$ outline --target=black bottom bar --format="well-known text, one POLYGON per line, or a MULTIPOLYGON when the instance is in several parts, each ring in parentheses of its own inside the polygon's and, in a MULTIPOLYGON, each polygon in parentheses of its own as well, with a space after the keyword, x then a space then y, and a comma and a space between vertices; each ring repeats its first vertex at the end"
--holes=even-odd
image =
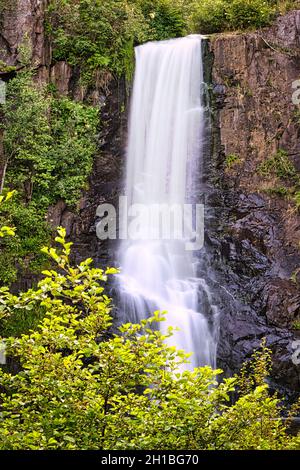
POLYGON ((290 462, 294 462, 299 461, 299 454, 295 451, 280 451, 276 452, 272 451, 2 451, 0 454, 1 466, 6 462, 10 464, 32 464, 36 463, 41 464, 57 463, 64 464, 82 464, 85 466, 90 463, 103 468, 110 466, 111 467, 120 466, 124 468, 138 468, 142 465, 147 467, 160 466, 172 466, 179 465, 193 467, 223 463, 241 463, 247 460, 247 463, 255 462, 270 464, 273 460, 278 464, 282 463, 286 466, 290 462))

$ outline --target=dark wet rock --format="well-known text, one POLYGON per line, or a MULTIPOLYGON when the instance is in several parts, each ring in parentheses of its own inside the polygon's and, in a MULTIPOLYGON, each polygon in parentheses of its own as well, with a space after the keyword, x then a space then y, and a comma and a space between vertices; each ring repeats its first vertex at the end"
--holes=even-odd
POLYGON ((66 209, 66 205, 64 201, 60 200, 54 205, 49 208, 47 218, 47 222, 54 228, 60 226, 62 222, 62 215, 66 209))
POLYGON ((266 286, 263 293, 264 294, 265 312, 268 323, 277 327, 288 328, 292 327, 295 320, 300 317, 300 292, 298 287, 296 284, 292 284, 288 281, 284 279, 272 279, 266 286))

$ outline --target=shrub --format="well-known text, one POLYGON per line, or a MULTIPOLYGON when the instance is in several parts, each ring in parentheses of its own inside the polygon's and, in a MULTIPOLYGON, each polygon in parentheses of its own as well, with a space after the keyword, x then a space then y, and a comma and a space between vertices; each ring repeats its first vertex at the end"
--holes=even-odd
POLYGON ((133 46, 151 40, 161 40, 183 36, 189 31, 206 34, 238 29, 256 28, 268 25, 278 12, 283 12, 293 7, 294 2, 283 2, 271 0, 143 0, 51 0, 48 11, 47 30, 53 44, 53 54, 55 60, 65 60, 72 65, 81 67, 81 78, 86 82, 90 82, 94 79, 96 71, 102 71, 104 76, 108 71, 119 76, 125 74, 130 80, 134 64, 133 46))
POLYGON ((227 168, 230 169, 236 166, 241 163, 241 159, 238 155, 234 154, 230 154, 226 156, 225 163, 227 168))
POLYGON ((258 0, 232 0, 228 9, 227 10, 227 18, 230 29, 246 29, 250 27, 258 28, 270 24, 275 15, 274 2, 270 1, 258 0))
POLYGON ((149 33, 147 30, 147 40, 162 40, 182 36, 186 30, 186 25, 182 9, 179 1, 157 0, 142 0, 137 3, 141 9, 142 13, 146 20, 149 26, 149 33))
POLYGON ((225 31, 238 30, 252 28, 259 28, 269 25, 277 14, 292 8, 294 2, 285 3, 285 7, 283 11, 282 2, 274 0, 204 0, 200 2, 199 0, 192 2, 191 13, 191 23, 196 30, 204 34, 215 33, 225 31))
POLYGON ((90 172, 96 147, 95 137, 98 124, 99 113, 96 108, 72 101, 65 97, 56 97, 49 93, 45 87, 39 86, 35 83, 30 72, 21 73, 14 79, 9 82, 7 89, 7 101, 3 107, 4 117, 4 123, 0 125, 4 131, 3 145, 7 164, 6 182, 23 194, 27 203, 34 201, 42 208, 46 208, 62 197, 70 206, 75 204, 90 172))
POLYGON ((297 209, 300 209, 300 190, 297 190, 294 195, 293 199, 297 209))
POLYGON ((74 208, 85 186, 92 167, 93 157, 96 151, 96 135, 100 113, 96 108, 75 102, 65 97, 57 97, 46 88, 35 83, 31 72, 25 71, 9 82, 7 88, 7 99, 3 107, 4 120, 0 125, 4 133, 3 140, 5 169, 1 183, 1 188, 5 184, 19 192, 12 204, 3 206, 1 221, 5 224, 13 224, 17 229, 17 237, 1 240, 0 267, 0 281, 8 284, 15 281, 20 274, 39 271, 44 259, 40 252, 40 247, 49 242, 50 230, 45 220, 49 206, 61 199, 74 208))
POLYGON ((295 205, 297 210, 300 208, 300 176, 294 164, 290 160, 286 151, 282 149, 279 149, 276 154, 266 160, 258 166, 258 172, 266 178, 277 178, 275 179, 282 182, 286 185, 267 189, 269 194, 276 194, 285 197, 289 197, 295 205))
MULTIPOLYGON (((1 226, 0 224, 0 238, 8 237, 12 237, 15 236, 15 227, 13 227, 5 225, 1 226)), ((1 209, 4 202, 5 203, 9 201, 13 196, 14 195, 14 191, 10 191, 12 192, 8 192, 4 197, 4 195, 0 195, 0 203, 1 209)))
POLYGON ((51 135, 54 143, 49 150, 48 158, 52 162, 53 167, 51 187, 48 188, 49 200, 52 203, 59 199, 63 199, 70 206, 75 206, 80 197, 81 191, 86 185, 88 177, 91 173, 94 155, 96 151, 96 134, 99 123, 99 114, 98 109, 71 100, 65 97, 52 99, 50 110, 51 124, 51 135))
POLYGON ((269 158, 259 165, 258 170, 261 175, 266 176, 275 175, 276 177, 292 181, 293 182, 298 182, 299 176, 295 167, 289 159, 289 157, 286 151, 280 148, 276 153, 276 154, 269 158))
POLYGON ((51 0, 48 9, 47 31, 54 45, 53 52, 55 60, 65 60, 72 65, 81 66, 82 78, 86 81, 93 80, 96 70, 109 71, 121 75, 125 73, 129 79, 128 72, 132 72, 134 59, 133 52, 133 45, 151 40, 160 40, 183 36, 188 32, 213 33, 227 30, 240 29, 252 27, 261 27, 269 24, 277 13, 282 13, 292 8, 295 1, 257 0, 152 0, 51 0))
POLYGON ((133 45, 150 40, 160 40, 184 35, 186 30, 186 24, 183 16, 181 0, 133 0, 129 1, 119 0, 51 0, 48 12, 48 31, 54 46, 53 52, 55 60, 65 60, 72 65, 81 66, 81 78, 87 82, 94 80, 95 71, 109 71, 119 76, 125 73, 129 80, 133 67, 134 62, 133 45))
POLYGON ((6 237, 0 240, 0 278, 3 284, 8 285, 17 280, 20 275, 21 278, 29 275, 38 274, 41 268, 47 261, 45 257, 40 250, 42 246, 50 241, 51 232, 45 220, 45 213, 37 206, 33 203, 25 206, 20 196, 16 196, 13 201, 8 204, 3 204, 0 216, 0 224, 12 226, 16 228, 16 232, 14 237, 6 237))
POLYGON ((270 364, 270 353, 264 344, 261 352, 256 352, 248 368, 251 379, 246 380, 245 367, 239 377, 216 380, 221 372, 205 367, 182 373, 178 372, 180 365, 188 361, 187 355, 166 344, 166 338, 172 334, 172 329, 165 335, 152 327, 153 323, 165 320, 159 313, 139 324, 124 324, 118 334, 112 334, 111 301, 104 293, 104 285, 109 275, 116 273, 115 269, 100 270, 91 267, 92 260, 88 259, 75 268, 71 266, 69 260, 71 244, 65 242, 65 231, 60 229, 56 241, 63 249, 44 248, 44 252, 57 263, 58 270, 46 271, 37 288, 16 296, 1 288, 0 296, 0 312, 2 316, 14 316, 16 311, 44 313, 38 329, 16 338, 5 338, 8 357, 16 359, 21 366, 15 374, 3 366, 0 370, 1 402, 0 449, 155 449, 292 449, 299 448, 299 438, 289 436, 281 419, 282 408, 277 398, 269 395, 266 380, 270 364), (239 393, 237 401, 232 406, 230 398, 233 391, 239 393))
POLYGON ((203 34, 208 34, 221 32, 227 29, 227 3, 223 0, 207 0, 200 2, 193 2, 191 20, 193 29, 203 34))

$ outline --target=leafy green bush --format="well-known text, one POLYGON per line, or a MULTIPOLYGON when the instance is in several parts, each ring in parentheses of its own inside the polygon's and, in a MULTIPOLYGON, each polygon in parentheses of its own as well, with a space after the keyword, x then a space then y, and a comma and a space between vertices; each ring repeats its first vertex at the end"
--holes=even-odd
POLYGON ((293 324, 293 328, 297 330, 300 330, 300 321, 295 321, 293 324))
MULTIPOLYGON (((8 237, 12 237, 15 236, 15 227, 0 224, 0 238, 8 237)), ((10 191, 12 192, 8 192, 4 197, 4 195, 0 195, 0 204, 2 210, 2 205, 7 202, 13 197, 14 193, 14 191, 10 191)))
POLYGON ((134 65, 133 46, 151 40, 162 40, 185 35, 189 32, 206 34, 238 29, 256 28, 268 25, 277 14, 293 7, 294 1, 284 2, 273 0, 120 0, 51 0, 48 11, 47 30, 53 45, 53 55, 55 60, 64 60, 72 65, 81 67, 81 79, 87 82, 94 81, 97 72, 101 71, 103 78, 108 71, 118 75, 126 75, 130 80, 134 65))
POLYGON ((268 189, 268 194, 275 194, 291 198, 298 210, 300 207, 300 176, 294 164, 290 160, 286 151, 282 149, 279 149, 276 154, 266 160, 258 166, 258 172, 266 178, 275 178, 285 184, 285 186, 278 186, 268 189))
POLYGON ((292 8, 295 2, 285 2, 273 0, 207 0, 199 1, 197 0, 192 2, 190 19, 194 29, 204 34, 226 31, 246 29, 251 28, 259 28, 269 25, 278 13, 283 13, 292 8))
POLYGON ((238 155, 234 154, 230 154, 226 156, 225 163, 227 168, 230 169, 241 163, 241 159, 238 155))
POLYGON ((3 108, 5 120, 1 126, 4 130, 4 138, 3 142, 7 165, 6 183, 16 189, 23 194, 27 202, 35 201, 42 208, 46 208, 62 197, 70 206, 75 204, 91 170, 93 156, 96 150, 95 138, 99 117, 99 113, 96 108, 72 101, 64 97, 56 98, 47 92, 47 88, 39 86, 33 82, 31 73, 20 73, 15 79, 10 81, 7 87, 7 100, 3 108))
POLYGON ((191 19, 193 27, 195 30, 203 34, 217 33, 223 31, 227 29, 227 11, 228 3, 224 0, 206 0, 201 2, 197 1, 192 4, 192 8, 191 19))
POLYGON ((268 176, 274 174, 276 177, 289 180, 296 182, 299 178, 299 176, 294 165, 290 160, 288 155, 286 151, 280 148, 276 153, 276 154, 269 158, 259 165, 258 170, 260 174, 264 176, 268 176))
POLYGON ((129 79, 134 63, 133 45, 150 40, 157 40, 185 35, 186 27, 181 8, 182 4, 180 0, 133 0, 129 1, 119 0, 51 0, 48 12, 48 31, 53 43, 53 54, 55 60, 65 60, 72 65, 81 66, 82 78, 87 81, 92 80, 96 70, 109 71, 118 75, 126 74, 129 79))
POLYGON ((54 163, 52 176, 51 187, 48 188, 53 200, 64 199, 67 204, 74 206, 77 202, 80 196, 81 191, 86 185, 88 176, 91 174, 93 159, 96 149, 96 143, 95 138, 99 121, 99 113, 97 109, 91 106, 87 106, 64 97, 52 100, 50 109, 51 113, 51 135, 54 143, 49 150, 48 158, 54 163))
POLYGON ((12 72, 16 70, 16 67, 14 66, 7 65, 6 63, 1 60, 0 61, 0 72, 2 72, 7 73, 12 72))
POLYGON ((42 245, 50 242, 51 232, 45 220, 45 212, 42 210, 33 202, 26 206, 20 197, 15 197, 13 201, 8 204, 4 204, 1 209, 0 220, 0 224, 16 227, 16 233, 14 237, 6 237, 0 240, 0 279, 4 284, 8 285, 20 278, 29 274, 38 274, 41 268, 47 261, 45 257, 40 250, 42 245))
POLYGON ((228 9, 227 10, 227 19, 231 29, 246 29, 250 27, 258 28, 270 24, 275 15, 276 11, 274 7, 274 1, 256 0, 232 0, 228 9))
POLYGON ((65 229, 60 229, 56 241, 63 249, 43 249, 57 263, 58 271, 46 271, 37 288, 16 296, 3 288, 0 292, 0 316, 13 317, 18 311, 43 313, 43 317, 37 330, 15 338, 5 338, 8 356, 18 361, 21 370, 14 374, 4 365, 0 370, 1 402, 0 449, 164 449, 297 449, 300 444, 299 437, 290 437, 281 419, 282 408, 277 398, 269 395, 266 380, 270 366, 270 352, 263 343, 262 352, 256 352, 251 363, 245 366, 240 376, 217 382, 217 377, 221 372, 205 367, 182 373, 178 372, 180 365, 188 361, 187 355, 166 344, 166 338, 172 334, 172 328, 165 336, 152 325, 165 319, 158 313, 139 324, 124 324, 117 335, 112 334, 111 301, 104 293, 104 285, 109 275, 116 273, 115 269, 100 270, 91 267, 92 260, 88 259, 75 268, 69 264, 71 244, 65 242, 65 229), (230 396, 235 391, 240 395, 233 406, 230 402, 230 396))
MULTIPOLYGON (((0 327, 0 334, 2 335, 17 336, 37 327, 41 318, 43 315, 43 309, 35 310, 33 314, 27 309, 18 309, 16 303, 13 318, 9 318, 9 321, 2 321, 0 327), (38 314, 40 310, 41 315, 38 314)), ((0 249, 3 250, 3 243, 8 241, 13 242, 5 246, 14 247, 13 254, 15 253, 15 248, 21 246, 20 240, 17 238, 19 234, 16 235, 16 230, 14 226, 2 225, 3 217, 3 211, 5 214, 5 207, 7 203, 12 204, 11 200, 14 195, 15 197, 15 191, 11 191, 4 195, 0 195, 0 249)), ((11 260, 9 250, 6 249, 4 255, 1 259, 1 267, 0 265, 1 278, 9 283, 16 279, 17 270, 15 266, 10 264, 11 260)), ((34 230, 34 225, 32 225, 32 221, 27 219, 26 214, 22 213, 23 218, 25 214, 25 224, 30 223, 30 228, 26 230, 26 235, 34 230)), ((40 252, 35 255, 35 262, 37 257, 41 257, 42 253, 40 252)), ((0 319, 2 319, 2 312, 0 307, 0 319)), ((14 211, 10 210, 9 215, 11 216, 14 211)), ((5 288, 2 290, 3 294, 6 290, 5 288)), ((17 206, 17 209, 22 207, 17 206)))
POLYGON ((183 8, 178 0, 177 1, 159 0, 141 0, 135 2, 141 9, 143 15, 147 22, 149 29, 146 30, 147 36, 147 40, 162 40, 182 36, 185 32, 187 27, 183 13, 183 8))
POLYGON ((299 188, 295 191, 293 199, 295 204, 298 210, 299 208, 300 210, 300 190, 299 188))

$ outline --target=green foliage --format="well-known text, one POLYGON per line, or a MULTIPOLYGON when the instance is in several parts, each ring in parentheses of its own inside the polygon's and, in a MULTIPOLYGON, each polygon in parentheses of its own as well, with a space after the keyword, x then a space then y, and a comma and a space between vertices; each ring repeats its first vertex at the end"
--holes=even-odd
POLYGON ((7 169, 2 182, 18 191, 18 198, 9 205, 5 205, 5 210, 1 218, 2 224, 11 224, 18 229, 16 237, 1 241, 0 267, 0 280, 8 284, 16 280, 18 275, 39 271, 46 258, 40 254, 40 247, 49 242, 50 231, 45 219, 49 206, 62 199, 71 207, 75 207, 81 192, 85 188, 92 166, 94 154, 96 150, 96 135, 99 117, 99 113, 96 108, 75 102, 65 97, 55 97, 47 88, 34 83, 31 72, 23 72, 9 82, 7 88, 7 100, 3 106, 4 122, 0 124, 4 131, 3 146, 7 169))
POLYGON ((116 336, 110 330, 112 324, 110 299, 105 295, 104 286, 108 276, 117 273, 114 269, 101 270, 93 268, 91 258, 76 267, 71 266, 69 260, 71 244, 65 242, 65 229, 60 229, 56 241, 62 249, 46 248, 42 251, 57 263, 58 270, 46 271, 37 288, 15 296, 3 287, 0 293, 0 312, 3 317, 13 317, 22 312, 43 313, 38 329, 17 337, 5 338, 7 355, 20 363, 19 372, 13 373, 4 365, 0 370, 1 402, 1 436, 0 449, 164 449, 290 449, 299 448, 299 439, 287 435, 285 426, 280 418, 282 409, 277 398, 269 396, 266 377, 269 371, 270 354, 264 343, 261 351, 255 353, 250 367, 253 378, 244 386, 245 376, 218 381, 217 376, 222 372, 206 367, 180 373, 178 368, 188 360, 187 355, 168 345, 165 340, 172 334, 172 328, 164 335, 152 325, 165 319, 158 313, 139 324, 124 324, 116 336), (230 396, 239 387, 241 391, 234 405, 230 404, 230 396))
POLYGON ((271 351, 267 348, 265 339, 264 338, 261 344, 261 349, 254 352, 250 361, 247 362, 242 366, 239 377, 238 382, 240 394, 244 396, 250 393, 258 387, 264 387, 266 384, 266 379, 270 374, 272 366, 271 351))
POLYGON ((0 61, 0 72, 4 72, 7 73, 12 72, 16 70, 16 67, 14 66, 10 66, 6 64, 6 63, 1 60, 0 61))
POLYGON ((298 210, 299 208, 300 210, 300 189, 298 190, 296 190, 293 198, 295 204, 298 210))
POLYGON ((259 173, 264 176, 268 176, 272 174, 279 178, 286 179, 290 179, 294 181, 299 178, 296 170, 294 166, 290 161, 287 152, 281 149, 280 148, 275 155, 269 158, 261 164, 258 168, 259 173))
POLYGON ((141 9, 143 16, 148 21, 149 29, 147 40, 162 40, 182 36, 186 29, 186 23, 183 14, 183 7, 179 1, 174 1, 172 2, 164 0, 141 0, 135 2, 141 9))
POLYGON ((185 33, 186 27, 181 10, 181 0, 150 0, 146 1, 138 0, 51 0, 48 12, 48 31, 54 46, 53 52, 55 60, 65 60, 72 65, 80 66, 83 80, 89 81, 93 79, 97 70, 101 70, 104 77, 107 70, 118 75, 125 74, 129 79, 132 72, 134 63, 133 46, 147 40, 157 40, 180 36, 185 33))
POLYGON ((269 25, 278 13, 283 13, 292 8, 296 2, 285 2, 273 0, 207 0, 199 1, 192 1, 190 19, 194 29, 204 34, 211 33, 216 33, 224 31, 228 31, 263 27, 269 25))
POLYGON ((278 12, 282 15, 286 14, 289 10, 293 10, 299 9, 300 4, 299 0, 278 0, 274 2, 277 6, 278 12))
POLYGON ((286 151, 279 149, 276 154, 268 159, 258 166, 258 173, 266 178, 276 178, 285 184, 285 186, 280 185, 273 188, 268 188, 268 193, 291 198, 298 210, 300 207, 300 178, 299 173, 294 165, 290 160, 286 151))
POLYGON ((8 184, 13 183, 15 188, 25 192, 26 201, 30 201, 36 185, 40 181, 48 180, 48 149, 51 144, 50 124, 48 118, 48 111, 50 103, 50 99, 45 93, 43 89, 33 85, 32 79, 30 73, 22 73, 8 83, 7 90, 6 102, 3 106, 3 110, 5 119, 1 127, 5 130, 3 142, 5 156, 8 164, 8 184))
MULTIPOLYGON (((290 278, 291 281, 296 284, 300 281, 300 267, 296 269, 292 274, 290 278)), ((299 244, 299 249, 300 247, 300 242, 299 244)))
POLYGON ((24 193, 26 201, 35 201, 42 208, 46 208, 60 198, 64 199, 70 206, 75 204, 91 170, 93 155, 96 149, 95 138, 98 121, 98 110, 92 107, 77 103, 66 98, 56 98, 47 92, 46 87, 40 87, 33 81, 30 73, 22 73, 9 82, 7 89, 7 100, 3 108, 5 117, 4 130, 4 149, 9 164, 8 168, 7 179, 8 184, 19 190, 20 193, 24 193))
POLYGON ((191 19, 194 29, 204 34, 217 33, 223 31, 227 29, 226 12, 226 7, 228 7, 228 3, 223 0, 207 0, 202 2, 195 1, 192 6, 192 10, 191 19))
POLYGON ((38 274, 42 265, 46 262, 46 258, 40 251, 41 246, 50 241, 51 232, 45 220, 45 212, 38 207, 33 201, 28 205, 24 204, 20 196, 15 198, 11 203, 3 205, 0 217, 0 225, 4 223, 9 226, 16 227, 16 232, 14 237, 6 237, 0 241, 0 278, 3 284, 10 284, 19 278, 31 274, 38 274))
POLYGON ((23 37, 22 41, 18 48, 18 60, 23 67, 25 67, 30 68, 32 57, 32 44, 31 40, 30 35, 26 32, 23 37))
POLYGON ((275 187, 266 189, 265 192, 271 196, 275 196, 284 197, 282 198, 288 197, 289 193, 289 189, 283 186, 277 186, 275 187))
POLYGON ((53 167, 50 184, 47 189, 52 195, 48 198, 54 201, 61 198, 70 206, 74 206, 79 199, 81 190, 86 186, 87 179, 92 170, 93 156, 96 150, 96 144, 95 139, 99 117, 99 113, 96 108, 77 103, 67 98, 61 98, 52 100, 51 107, 51 135, 54 143, 49 150, 48 157, 52 163, 53 167))
MULTIPOLYGON (((12 237, 15 236, 15 228, 10 226, 5 225, 1 226, 0 224, 0 238, 8 237, 12 237)), ((4 195, 0 195, 0 206, 4 203, 10 201, 14 194, 14 191, 10 191, 12 192, 8 192, 4 197, 4 195)))
POLYGON ((234 154, 230 154, 228 155, 227 155, 225 160, 225 164, 228 169, 232 169, 230 168, 234 167, 240 163, 241 163, 241 158, 238 156, 234 154))
POLYGON ((245 29, 251 27, 257 28, 265 26, 271 23, 276 13, 276 9, 275 6, 276 2, 272 1, 258 0, 234 0, 230 2, 230 6, 227 10, 227 19, 231 29, 245 29))
MULTIPOLYGON (((18 308, 18 303, 14 309, 14 314, 10 317, 6 317, 2 318, 0 329, 0 335, 5 337, 8 336, 12 337, 16 337, 29 333, 38 328, 41 322, 45 315, 45 309, 41 307, 40 308, 30 309, 18 308)), ((2 293, 5 294, 5 288, 2 288, 2 293)), ((2 317, 2 313, 0 308, 0 318, 2 317)))
POLYGON ((270 24, 276 14, 292 8, 294 2, 283 2, 271 0, 190 0, 186 1, 180 0, 51 0, 48 9, 47 30, 53 45, 53 55, 55 60, 64 60, 72 65, 80 67, 82 80, 88 83, 99 77, 99 72, 104 83, 108 72, 118 75, 126 74, 127 79, 131 78, 134 65, 133 45, 153 40, 161 40, 182 36, 189 32, 211 33, 239 29, 257 28, 270 24))

